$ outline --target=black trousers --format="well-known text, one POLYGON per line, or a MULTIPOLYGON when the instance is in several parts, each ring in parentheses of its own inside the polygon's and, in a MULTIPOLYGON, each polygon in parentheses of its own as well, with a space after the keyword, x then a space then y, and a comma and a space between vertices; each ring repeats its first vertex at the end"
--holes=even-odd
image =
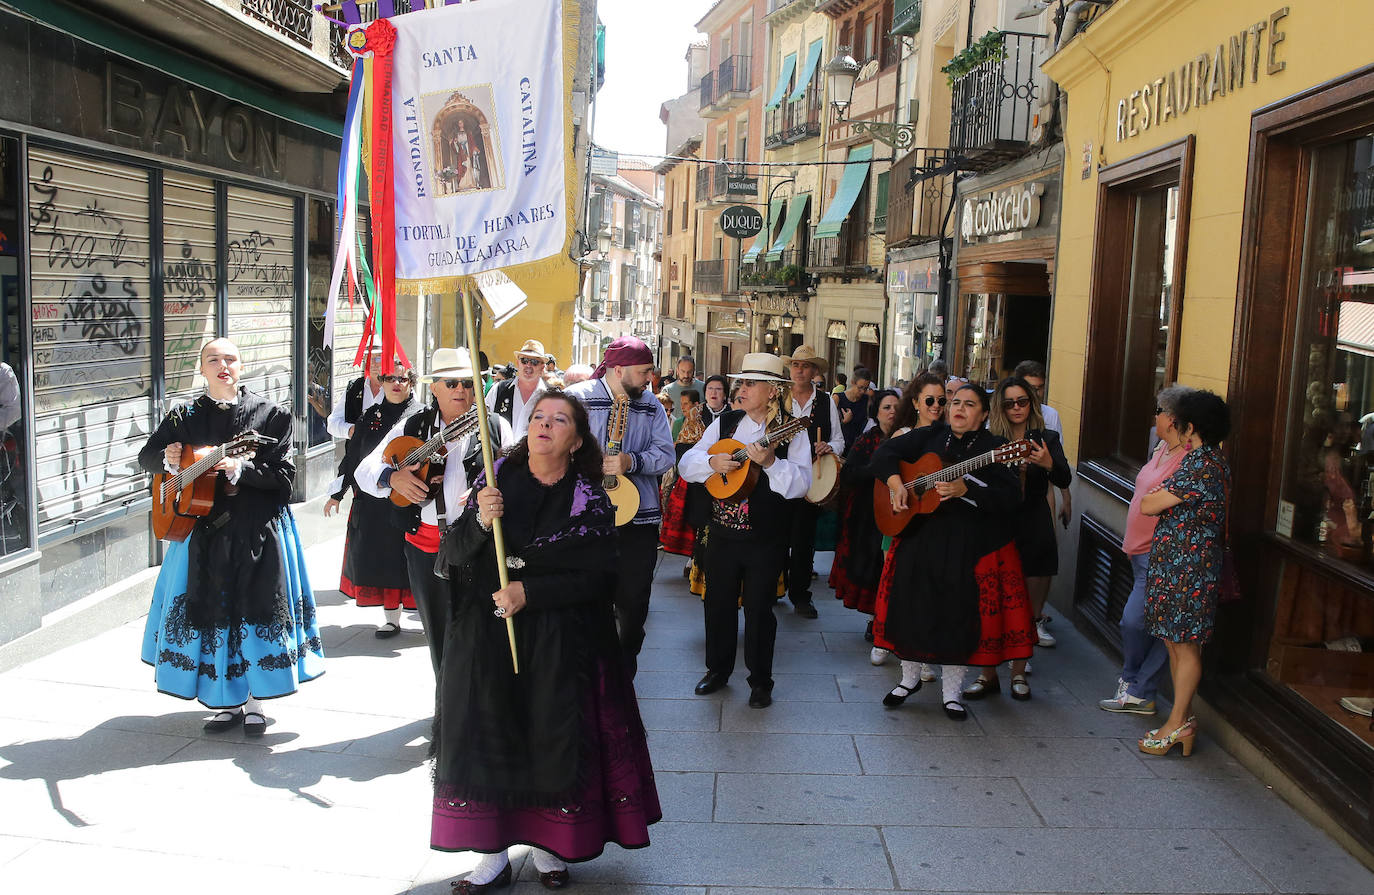
POLYGON ((814 556, 815 531, 820 508, 804 500, 791 501, 792 525, 789 539, 786 569, 786 585, 789 598, 794 605, 812 603, 810 587, 814 556))
POLYGON ((622 655, 625 665, 632 679, 637 671, 637 657, 643 645, 653 579, 658 553, 658 525, 631 523, 615 529, 619 563, 613 601, 622 655))
POLYGON ((447 628, 452 617, 450 582, 434 575, 436 554, 423 551, 407 541, 404 546, 410 588, 414 596, 428 645, 437 682, 447 628))
POLYGON ((780 542, 766 542, 750 538, 729 538, 713 533, 706 548, 704 609, 706 664, 708 670, 728 677, 734 669, 738 626, 738 605, 742 596, 744 619, 744 656, 751 688, 773 688, 772 669, 777 623, 773 608, 778 578, 786 558, 787 544, 780 542))

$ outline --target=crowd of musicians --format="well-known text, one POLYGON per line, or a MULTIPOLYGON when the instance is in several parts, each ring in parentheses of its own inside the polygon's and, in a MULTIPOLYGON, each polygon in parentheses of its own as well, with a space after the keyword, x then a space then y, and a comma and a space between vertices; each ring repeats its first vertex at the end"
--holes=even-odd
MULTIPOLYGON (((454 891, 478 892, 510 883, 509 846, 530 845, 542 885, 557 889, 569 883, 568 864, 597 857, 607 843, 643 848, 661 811, 632 683, 649 621, 653 578, 663 554, 680 554, 704 618, 702 697, 727 687, 735 671, 740 614, 749 707, 770 706, 779 603, 803 619, 850 610, 867 617, 868 660, 893 666, 894 684, 873 699, 892 711, 938 679, 938 709, 953 722, 967 719, 967 702, 1001 694, 1030 701, 1033 651, 1055 645, 1043 607, 1058 566, 1057 524, 1070 524, 1070 473, 1054 411, 1043 403, 1044 368, 1028 361, 989 391, 936 367, 892 388, 878 388, 862 367, 844 377, 806 345, 787 356, 747 353, 736 368, 699 380, 693 359, 681 357, 663 380, 645 343, 629 337, 611 343, 597 367, 559 371, 539 341, 527 340, 507 364, 491 365, 460 347, 435 350, 424 374, 375 354, 335 407, 316 407, 346 449, 324 513, 333 514, 351 495, 339 591, 376 613, 378 639, 405 634, 403 610, 415 610, 435 671, 433 848, 481 856, 454 891), (816 550, 834 550, 828 582, 838 603, 817 607, 816 550), (483 444, 499 457, 488 473, 483 444)), ((262 736, 269 723, 261 701, 286 695, 323 672, 323 654, 301 542, 291 510, 291 414, 238 386, 243 366, 234 343, 218 338, 201 350, 206 394, 169 414, 139 456, 147 471, 173 477, 201 451, 251 431, 263 439, 213 465, 213 501, 184 540, 171 543, 158 581, 143 650, 160 690, 216 709, 205 729, 262 736)), ((1219 588, 1227 472, 1216 446, 1226 433, 1225 405, 1211 393, 1175 388, 1161 392, 1156 458, 1143 470, 1127 539, 1145 543, 1130 623, 1143 634, 1104 710, 1154 714, 1154 682, 1169 662, 1176 704, 1168 722, 1142 739, 1141 750, 1161 754, 1180 742, 1189 753, 1197 726, 1188 709, 1219 588)))

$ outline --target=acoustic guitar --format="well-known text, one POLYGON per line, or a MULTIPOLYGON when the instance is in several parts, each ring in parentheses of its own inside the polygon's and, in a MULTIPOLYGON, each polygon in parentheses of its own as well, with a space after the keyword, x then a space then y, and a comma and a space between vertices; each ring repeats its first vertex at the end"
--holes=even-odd
POLYGON ((892 509, 888 486, 885 480, 874 481, 874 510, 877 526, 884 535, 898 536, 916 515, 933 513, 940 503, 940 496, 934 486, 940 482, 950 482, 976 470, 997 463, 1020 463, 1034 450, 1035 444, 1026 439, 1002 445, 990 451, 945 468, 939 456, 933 452, 924 455, 913 462, 899 462, 900 474, 905 488, 914 495, 908 502, 907 509, 899 512, 892 509))
POLYGON ((155 538, 182 543, 190 535, 197 521, 209 513, 214 503, 216 475, 208 473, 224 459, 250 453, 258 447, 278 444, 278 440, 251 430, 220 446, 184 447, 182 456, 195 458, 191 464, 183 467, 176 473, 159 473, 154 475, 152 483, 152 523, 155 538))
MULTIPOLYGON (((422 440, 417 437, 401 435, 391 440, 384 449, 384 456, 393 469, 399 469, 420 463, 415 475, 422 481, 429 482, 432 458, 449 442, 462 437, 477 429, 479 423, 478 412, 475 406, 448 424, 428 440, 422 440)), ((391 490, 390 501, 398 507, 407 507, 413 502, 395 490, 391 490)))
MULTIPOLYGON (((631 522, 640 509, 640 497, 638 489, 627 477, 615 475, 603 477, 603 486, 615 507, 615 526, 622 526, 631 522)), ((630 403, 628 397, 620 396, 615 398, 607 423, 607 438, 605 454, 609 456, 619 455, 627 427, 630 403)))
MULTIPOLYGON (((732 437, 719 440, 708 449, 708 455, 725 454, 732 460, 741 464, 739 468, 729 473, 717 473, 713 471, 706 481, 707 491, 716 499, 737 504, 747 498, 757 484, 762 469, 749 459, 744 444, 732 437)), ((806 417, 796 417, 772 432, 768 432, 754 444, 767 448, 785 443, 800 433, 807 430, 810 420, 806 417)))

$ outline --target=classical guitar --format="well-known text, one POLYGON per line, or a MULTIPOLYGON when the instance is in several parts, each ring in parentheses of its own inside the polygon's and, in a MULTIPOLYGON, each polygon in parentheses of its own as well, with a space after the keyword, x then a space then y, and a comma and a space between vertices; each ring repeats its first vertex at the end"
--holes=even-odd
POLYGON ((916 515, 933 513, 940 503, 940 496, 933 486, 940 482, 950 482, 976 470, 997 463, 1016 463, 1024 461, 1036 445, 1026 439, 1001 445, 993 450, 945 468, 939 456, 933 452, 924 455, 913 462, 899 462, 900 474, 905 488, 915 495, 908 500, 908 509, 899 512, 892 509, 888 486, 885 480, 874 481, 874 512, 878 528, 885 535, 898 536, 916 515))
MULTIPOLYGON (((390 440, 384 450, 384 457, 394 470, 420 464, 414 474, 422 481, 428 482, 430 476, 432 459, 451 441, 464 436, 477 429, 479 421, 475 406, 445 426, 428 440, 403 435, 390 440)), ((393 489, 390 495, 392 503, 399 507, 409 506, 413 502, 393 489)))
MULTIPOLYGON (((603 486, 615 507, 615 525, 621 526, 629 523, 639 511, 640 503, 640 495, 634 483, 624 476, 611 475, 603 477, 603 486)), ((607 428, 606 456, 619 455, 627 427, 630 403, 627 396, 615 397, 608 421, 607 428)))
MULTIPOLYGON (((757 484, 762 469, 749 459, 744 444, 732 437, 719 440, 708 449, 708 455, 725 454, 732 460, 741 464, 739 468, 729 473, 712 472, 705 483, 708 491, 714 498, 728 502, 737 503, 747 498, 757 484)), ((796 417, 753 443, 764 448, 773 447, 787 442, 799 433, 806 431, 810 420, 805 417, 796 417)))
POLYGON ((152 522, 154 534, 158 539, 181 542, 189 536, 197 521, 209 513, 214 503, 216 475, 208 474, 223 459, 250 453, 258 447, 278 444, 278 439, 249 431, 220 446, 184 447, 182 456, 195 458, 191 464, 183 467, 176 473, 159 473, 154 475, 152 485, 152 522))

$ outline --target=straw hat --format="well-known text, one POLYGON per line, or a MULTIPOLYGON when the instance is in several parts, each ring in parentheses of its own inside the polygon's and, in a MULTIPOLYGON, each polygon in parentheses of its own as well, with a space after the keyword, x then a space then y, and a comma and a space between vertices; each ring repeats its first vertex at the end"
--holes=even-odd
POLYGON ((430 364, 431 368, 429 373, 422 377, 425 381, 431 381, 442 378, 474 378, 474 372, 469 351, 465 348, 440 348, 433 353, 430 364))
POLYGON ((551 356, 546 352, 542 343, 537 340, 529 339, 514 354, 517 364, 522 356, 536 356, 548 362, 551 356))
POLYGON ((802 362, 811 364, 816 367, 819 372, 826 373, 828 366, 828 362, 824 357, 817 355, 815 351, 809 346, 803 345, 798 347, 790 357, 786 359, 788 364, 796 362, 802 362))
POLYGON ((787 375, 781 357, 768 353, 763 352, 745 354, 741 362, 740 372, 728 374, 733 379, 744 379, 758 381, 787 382, 791 381, 787 375))

